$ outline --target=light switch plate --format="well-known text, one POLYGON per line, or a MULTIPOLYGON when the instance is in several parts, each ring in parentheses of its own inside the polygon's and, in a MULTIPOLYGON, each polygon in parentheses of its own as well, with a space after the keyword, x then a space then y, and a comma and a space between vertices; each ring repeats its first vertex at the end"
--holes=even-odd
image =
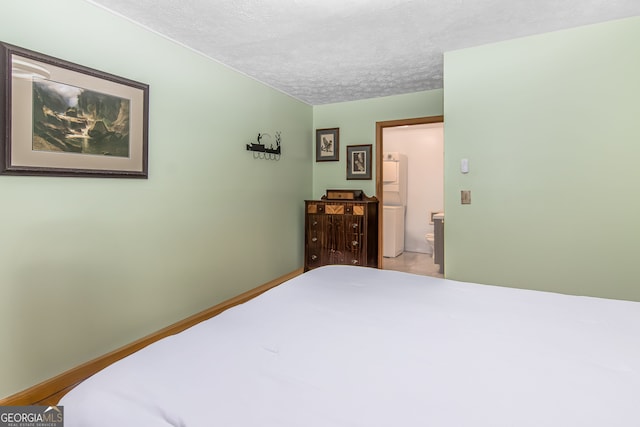
POLYGON ((469 172, 469 162, 467 158, 463 158, 462 160, 461 158, 460 168, 462 173, 465 174, 469 172))

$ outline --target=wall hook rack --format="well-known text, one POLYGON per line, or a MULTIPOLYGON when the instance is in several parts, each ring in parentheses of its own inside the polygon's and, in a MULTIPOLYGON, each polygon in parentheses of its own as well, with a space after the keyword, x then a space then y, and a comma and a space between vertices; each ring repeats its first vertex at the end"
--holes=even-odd
POLYGON ((254 152, 254 158, 257 158, 273 160, 279 160, 281 153, 281 132, 279 131, 275 133, 275 142, 276 146, 275 149, 272 143, 269 148, 262 142, 263 138, 267 137, 272 138, 268 133, 258 133, 255 143, 251 143, 246 145, 246 150, 254 152))

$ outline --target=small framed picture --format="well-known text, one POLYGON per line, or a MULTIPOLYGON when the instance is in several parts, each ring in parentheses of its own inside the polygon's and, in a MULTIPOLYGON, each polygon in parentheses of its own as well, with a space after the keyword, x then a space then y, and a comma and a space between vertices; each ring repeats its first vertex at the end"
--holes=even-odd
POLYGON ((346 180, 368 180, 372 179, 371 167, 372 163, 371 157, 372 151, 372 144, 367 145, 361 145, 347 146, 347 173, 346 180))
POLYGON ((339 128, 330 128, 326 129, 316 129, 316 162, 327 161, 339 161, 339 128))

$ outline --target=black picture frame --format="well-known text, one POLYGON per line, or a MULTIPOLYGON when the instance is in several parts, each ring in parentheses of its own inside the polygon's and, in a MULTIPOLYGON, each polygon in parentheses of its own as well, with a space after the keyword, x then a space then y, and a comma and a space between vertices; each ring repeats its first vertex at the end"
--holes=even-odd
POLYGON ((148 178, 149 85, 145 84, 9 44, 0 41, 0 67, 3 77, 0 87, 0 130, 0 174, 16 175, 135 178, 148 178))
POLYGON ((324 129, 316 129, 316 162, 331 161, 339 161, 339 128, 328 128, 324 129))
POLYGON ((347 167, 346 180, 372 180, 372 144, 367 145, 357 145, 347 146, 347 167))

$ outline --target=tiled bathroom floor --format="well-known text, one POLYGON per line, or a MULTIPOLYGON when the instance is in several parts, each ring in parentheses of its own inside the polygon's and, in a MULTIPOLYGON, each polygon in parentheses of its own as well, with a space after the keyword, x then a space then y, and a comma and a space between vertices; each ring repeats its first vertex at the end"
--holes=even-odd
POLYGON ((400 271, 442 278, 443 274, 439 273, 439 265, 433 263, 433 260, 430 254, 419 253, 415 252, 405 252, 394 258, 383 258, 383 269, 400 271))

